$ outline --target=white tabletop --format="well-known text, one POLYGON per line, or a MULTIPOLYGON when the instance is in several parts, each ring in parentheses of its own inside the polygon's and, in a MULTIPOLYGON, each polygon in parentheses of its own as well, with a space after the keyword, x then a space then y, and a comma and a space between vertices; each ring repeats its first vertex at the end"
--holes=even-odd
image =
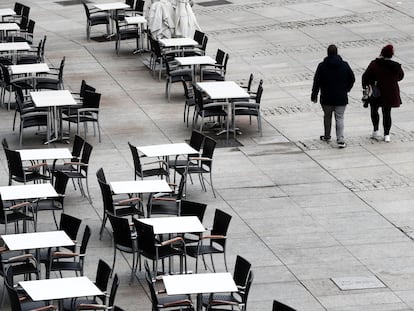
POLYGON ((19 30, 20 28, 20 26, 16 23, 0 23, 0 31, 6 31, 19 30))
POLYGON ((86 277, 72 277, 68 278, 47 279, 42 280, 24 281, 18 282, 33 301, 38 301, 71 298, 89 296, 104 295, 96 286, 93 282, 86 277))
POLYGON ((39 198, 53 197, 57 197, 58 195, 52 184, 48 183, 43 183, 39 184, 32 184, 5 186, 0 187, 0 193, 3 201, 14 200, 23 200, 39 198))
POLYGON ((10 42, 6 43, 0 43, 0 51, 9 51, 26 50, 30 50, 30 45, 26 42, 10 42))
POLYGON ((204 273, 192 274, 170 275, 162 276, 167 295, 188 294, 217 293, 222 292, 235 292, 238 290, 231 274, 226 272, 227 273, 204 273))
POLYGON ((114 2, 112 3, 105 3, 93 4, 93 6, 100 10, 107 11, 113 10, 126 9, 131 7, 125 3, 121 2, 114 2))
POLYGON ((14 10, 10 8, 3 8, 5 9, 0 9, 0 16, 9 16, 14 15, 16 14, 14 10))
POLYGON ((50 71, 49 66, 45 63, 36 63, 32 64, 27 64, 13 65, 9 66, 12 75, 13 74, 28 74, 35 73, 48 72, 50 71))
POLYGON ((196 154, 199 152, 186 143, 174 143, 172 144, 149 145, 147 146, 138 146, 137 149, 141 152, 148 157, 158 157, 178 155, 196 154))
POLYGON ((68 237, 65 231, 49 231, 47 232, 36 232, 32 233, 12 234, 2 235, 1 237, 6 244, 9 250, 13 251, 45 248, 65 246, 71 246, 76 244, 68 237))
POLYGON ((171 47, 190 46, 194 46, 198 45, 198 42, 191 38, 162 38, 164 39, 159 39, 159 43, 163 46, 166 47, 171 47))
POLYGON ((36 161, 43 160, 68 159, 71 159, 72 157, 71 151, 67 148, 43 148, 41 149, 26 149, 18 150, 22 161, 28 161, 32 160, 36 161))
POLYGON ((241 87, 237 83, 233 81, 217 81, 213 82, 197 82, 197 86, 201 88, 211 99, 222 99, 243 98, 249 98, 249 94, 241 87))
POLYGON ((179 64, 180 65, 189 65, 214 64, 216 63, 215 59, 214 59, 209 56, 188 56, 186 57, 175 57, 175 59, 179 64))
POLYGON ((143 24, 147 22, 146 18, 143 16, 138 15, 136 16, 126 16, 125 19, 126 23, 129 24, 135 25, 136 24, 143 24))
POLYGON ((204 232, 205 229, 198 217, 194 216, 183 216, 179 217, 166 217, 146 218, 142 218, 137 220, 149 225, 153 226, 154 234, 166 234, 185 233, 189 233, 204 232))
POLYGON ((78 105, 74 99, 70 91, 68 90, 52 90, 48 91, 43 91, 29 92, 35 106, 38 107, 43 107, 64 106, 74 106, 78 105))
POLYGON ((136 180, 132 181, 120 181, 110 182, 110 186, 115 194, 120 194, 141 193, 147 193, 168 192, 172 192, 171 188, 165 180, 136 180))

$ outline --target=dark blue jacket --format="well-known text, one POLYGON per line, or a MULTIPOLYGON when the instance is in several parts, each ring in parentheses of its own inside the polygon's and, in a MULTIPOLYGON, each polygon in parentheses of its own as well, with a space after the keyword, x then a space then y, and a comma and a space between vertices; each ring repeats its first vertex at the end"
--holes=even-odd
POLYGON ((351 89, 355 81, 355 77, 353 72, 348 63, 342 60, 342 58, 338 55, 333 55, 327 57, 319 64, 315 73, 312 89, 311 100, 315 102, 317 101, 318 94, 320 90, 320 104, 325 105, 342 106, 348 104, 348 93, 351 89))

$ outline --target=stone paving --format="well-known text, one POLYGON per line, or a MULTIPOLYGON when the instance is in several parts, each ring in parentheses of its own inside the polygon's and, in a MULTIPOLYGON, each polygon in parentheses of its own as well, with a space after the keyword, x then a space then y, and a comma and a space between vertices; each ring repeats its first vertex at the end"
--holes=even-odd
MULTIPOLYGON (((203 192, 198 182, 188 186, 188 198, 209 204, 204 224, 210 224, 216 207, 233 215, 228 236, 228 264, 233 267, 236 255, 240 254, 252 262, 255 277, 247 308, 252 311, 271 310, 272 300, 276 299, 303 311, 414 310, 414 126, 414 39, 414 1, 362 0, 231 0, 224 4, 195 0, 194 11, 202 28, 209 36, 207 54, 213 56, 218 47, 230 53, 227 79, 245 83, 250 73, 254 73, 256 86, 259 79, 264 78, 263 115, 263 137, 258 136, 255 120, 250 127, 248 119, 238 119, 237 124, 243 134, 237 137, 242 146, 216 149, 214 161, 214 181, 218 196, 214 198, 211 191, 203 192), (338 149, 335 142, 328 144, 318 141, 322 131, 322 114, 319 104, 310 103, 310 92, 314 70, 325 55, 327 45, 333 43, 339 47, 339 52, 354 70, 357 80, 350 94, 350 103, 345 114, 347 149, 338 149), (402 63, 406 78, 400 83, 403 103, 400 109, 394 109, 390 144, 370 139, 371 128, 368 110, 362 108, 360 79, 365 67, 378 55, 382 45, 393 43, 396 51, 395 59, 402 63), (341 290, 331 279, 343 280, 347 290, 341 290)), ((173 85, 170 103, 164 96, 165 82, 156 80, 143 64, 149 54, 132 54, 134 42, 122 42, 119 57, 115 52, 114 42, 86 41, 84 11, 80 4, 65 5, 53 0, 24 0, 31 8, 30 17, 36 21, 35 42, 47 34, 46 57, 48 64, 58 65, 62 57, 67 56, 64 74, 65 88, 77 91, 83 78, 102 94, 101 115, 102 143, 89 131, 87 138, 94 146, 89 173, 89 182, 93 201, 90 205, 69 183, 65 204, 67 213, 80 217, 92 228, 93 233, 86 261, 86 275, 94 278, 98 259, 112 260, 111 236, 107 230, 100 242, 98 234, 102 213, 102 201, 95 175, 97 168, 103 167, 109 180, 133 179, 132 160, 127 142, 139 145, 179 142, 189 138, 191 131, 182 121, 183 101, 181 86, 173 85)), ((142 272, 138 273, 133 285, 128 284, 131 258, 118 256, 116 271, 122 280, 116 303, 127 310, 150 310, 150 303, 142 272)), ((7 138, 12 147, 18 147, 18 132, 11 132, 13 113, 1 108, 0 136, 7 138)), ((26 129, 23 147, 39 147, 42 139, 26 129)), ((5 157, 0 155, 0 184, 7 185, 7 168, 5 157)), ((40 219, 39 230, 53 229, 52 219, 45 212, 40 219)), ((92 35, 102 35, 104 28, 94 27, 92 35)), ((3 0, 0 7, 12 7, 15 2, 3 0)), ((217 260, 218 270, 224 270, 222 261, 217 260)), ((10 310, 7 302, 3 309, 10 310)))

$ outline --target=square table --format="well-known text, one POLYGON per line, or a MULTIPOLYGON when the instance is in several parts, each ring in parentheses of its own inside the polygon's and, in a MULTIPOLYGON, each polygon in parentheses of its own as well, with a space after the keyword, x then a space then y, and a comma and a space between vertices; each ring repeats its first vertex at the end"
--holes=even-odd
POLYGON ((195 82, 195 73, 196 65, 213 65, 216 63, 215 59, 214 59, 209 56, 188 56, 186 57, 175 57, 175 59, 178 63, 178 64, 182 66, 186 66, 190 65, 192 68, 192 74, 193 82, 195 82))
POLYGON ((15 63, 16 61, 16 55, 18 51, 27 51, 31 49, 30 45, 26 42, 9 42, 5 43, 0 43, 0 52, 11 52, 12 56, 12 62, 15 63))
POLYGON ((19 282, 20 285, 33 301, 38 301, 59 300, 59 310, 63 310, 63 299, 72 298, 103 295, 102 291, 87 277, 83 276, 84 277, 76 277, 64 278, 50 279, 27 281, 23 281, 19 282))
POLYGON ((2 8, 4 9, 0 9, 0 18, 1 16, 3 21, 3 17, 16 15, 16 13, 13 9, 9 8, 2 8))
POLYGON ((198 45, 198 42, 191 38, 164 38, 158 40, 161 46, 168 48, 169 47, 179 47, 194 46, 198 45))
POLYGON ((171 144, 148 145, 146 146, 137 146, 138 150, 148 157, 166 157, 178 155, 196 154, 199 152, 186 143, 173 143, 171 144))
POLYGON ((48 137, 48 140, 44 143, 48 143, 58 141, 62 141, 66 142, 63 137, 63 131, 60 126, 59 117, 57 111, 57 107, 82 106, 76 102, 69 90, 52 90, 48 91, 43 91, 29 92, 35 106, 39 108, 44 107, 49 108, 49 118, 54 122, 50 122, 53 127, 51 130, 54 130, 54 137, 48 137))
POLYGON ((75 245, 75 244, 66 233, 65 231, 48 231, 46 232, 23 233, 19 234, 10 234, 2 235, 1 237, 7 246, 10 251, 16 251, 34 249, 48 248, 64 246, 71 246, 75 245))
POLYGON ((114 29, 114 25, 113 21, 117 18, 117 11, 126 9, 131 8, 130 6, 123 2, 112 2, 110 3, 97 3, 93 4, 94 7, 102 11, 105 11, 109 12, 111 19, 110 25, 111 29, 111 34, 108 34, 108 38, 115 36, 114 29))
POLYGON ((20 26, 16 23, 12 22, 8 23, 0 23, 0 30, 1 34, 0 37, 3 39, 7 37, 7 32, 10 31, 16 31, 20 30, 20 26))
POLYGON ((49 160, 66 159, 70 159, 72 158, 72 154, 69 148, 45 148, 43 149, 25 149, 17 150, 20 154, 21 160, 24 161, 42 161, 49 160))
MULTIPOLYGON (((233 81, 215 81, 213 82, 196 82, 197 86, 202 90, 213 100, 226 100, 227 106, 228 115, 231 115, 232 119, 232 125, 234 119, 233 114, 234 112, 232 99, 247 99, 250 97, 246 90, 233 81)), ((230 118, 228 116, 227 121, 227 127, 226 131, 227 135, 226 137, 228 142, 229 134, 229 124, 230 118)), ((232 129, 235 133, 234 125, 232 129)), ((218 135, 222 133, 221 131, 218 135)))
POLYGON ((206 230, 200 221, 198 217, 194 216, 182 216, 178 217, 165 217, 145 218, 141 218, 137 220, 141 222, 153 226, 154 234, 167 234, 190 233, 196 233, 203 232, 206 230))
POLYGON ((43 183, 39 184, 30 184, 20 185, 4 186, 0 187, 0 193, 3 201, 25 200, 42 198, 51 197, 57 197, 58 195, 54 187, 49 183, 43 183))
POLYGON ((120 181, 110 182, 110 185, 115 195, 116 194, 133 194, 131 193, 138 194, 148 193, 167 192, 172 192, 171 188, 165 180, 136 180, 132 181, 120 181))
POLYGON ((191 274, 171 275, 167 275, 162 277, 166 291, 168 295, 197 294, 197 310, 201 310, 202 303, 201 298, 202 294, 226 292, 237 292, 238 289, 230 273, 226 272, 227 273, 205 273, 191 274))
POLYGON ((133 52, 133 54, 135 54, 143 52, 147 52, 149 50, 144 48, 144 41, 143 36, 144 32, 142 30, 142 25, 146 24, 147 22, 146 18, 145 17, 140 15, 135 15, 137 16, 126 16, 125 19, 127 25, 137 25, 137 31, 141 33, 140 37, 141 45, 141 49, 139 49, 138 45, 137 47, 133 52))
POLYGON ((45 73, 50 71, 50 70, 49 66, 45 63, 36 63, 32 64, 27 64, 13 65, 9 66, 10 71, 12 75, 27 74, 45 73))

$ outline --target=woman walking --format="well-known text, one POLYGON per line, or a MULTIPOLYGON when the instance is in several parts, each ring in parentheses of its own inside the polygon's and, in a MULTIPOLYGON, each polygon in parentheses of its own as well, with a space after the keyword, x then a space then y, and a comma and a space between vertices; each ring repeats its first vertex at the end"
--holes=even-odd
POLYGON ((392 123, 391 116, 391 108, 399 107, 401 104, 400 92, 398 82, 405 76, 400 64, 390 59, 394 56, 394 49, 392 45, 387 45, 381 49, 380 56, 371 62, 362 76, 362 85, 364 89, 369 87, 374 94, 371 97, 370 103, 371 117, 373 128, 371 138, 377 139, 380 137, 379 132, 379 119, 380 117, 378 111, 380 107, 382 111, 384 132, 384 142, 390 142, 390 131, 392 123))

